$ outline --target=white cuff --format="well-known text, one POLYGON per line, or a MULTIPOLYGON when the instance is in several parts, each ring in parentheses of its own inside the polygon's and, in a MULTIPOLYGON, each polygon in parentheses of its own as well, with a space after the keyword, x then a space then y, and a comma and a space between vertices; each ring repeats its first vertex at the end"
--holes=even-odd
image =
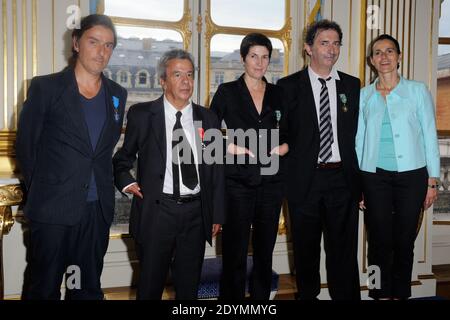
POLYGON ((125 190, 129 187, 135 184, 137 184, 137 182, 134 182, 126 186, 122 189, 122 192, 125 193, 125 190))

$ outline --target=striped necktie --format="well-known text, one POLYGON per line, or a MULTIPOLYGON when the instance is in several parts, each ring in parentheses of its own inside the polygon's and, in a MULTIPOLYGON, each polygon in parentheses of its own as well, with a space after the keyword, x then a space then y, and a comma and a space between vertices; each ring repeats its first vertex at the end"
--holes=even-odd
POLYGON ((319 127, 320 137, 320 146, 319 157, 322 162, 328 162, 332 155, 333 132, 332 127, 331 116, 330 103, 327 85, 326 86, 326 81, 328 81, 332 78, 330 77, 326 79, 318 78, 322 85, 320 95, 320 123, 319 127))

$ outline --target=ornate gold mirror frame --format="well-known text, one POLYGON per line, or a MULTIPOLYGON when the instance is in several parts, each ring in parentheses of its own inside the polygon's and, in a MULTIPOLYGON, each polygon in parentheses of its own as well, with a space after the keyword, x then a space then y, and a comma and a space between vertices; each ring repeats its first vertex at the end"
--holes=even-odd
POLYGON ((12 213, 11 206, 19 205, 22 201, 23 195, 20 185, 5 185, 0 187, 0 300, 3 300, 4 296, 4 285, 3 262, 3 245, 2 247, 3 236, 9 233, 14 223, 14 219, 12 213))

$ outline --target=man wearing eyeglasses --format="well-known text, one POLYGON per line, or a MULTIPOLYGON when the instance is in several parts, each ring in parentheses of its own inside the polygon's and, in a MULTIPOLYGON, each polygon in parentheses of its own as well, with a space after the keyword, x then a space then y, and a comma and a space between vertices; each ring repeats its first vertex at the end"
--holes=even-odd
POLYGON ((342 31, 337 23, 326 20, 321 20, 310 25, 306 31, 305 50, 310 59, 310 65, 305 69, 279 80, 278 84, 284 89, 285 105, 288 110, 285 126, 287 130, 290 149, 288 156, 287 194, 292 227, 298 298, 306 300, 316 300, 321 290, 320 268, 321 240, 323 234, 326 264, 328 291, 332 299, 341 300, 360 300, 360 288, 357 258, 358 224, 358 202, 360 194, 360 180, 355 145, 359 105, 359 79, 338 71, 334 67, 339 57, 342 40, 342 31))

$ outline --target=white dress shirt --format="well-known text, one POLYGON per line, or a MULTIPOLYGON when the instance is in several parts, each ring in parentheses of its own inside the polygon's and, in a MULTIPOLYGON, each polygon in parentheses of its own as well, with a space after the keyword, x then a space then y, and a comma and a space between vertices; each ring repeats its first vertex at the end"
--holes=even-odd
MULTIPOLYGON (((333 136, 332 151, 332 158, 327 162, 340 162, 341 160, 339 149, 337 127, 337 103, 336 80, 340 80, 337 70, 333 68, 329 76, 323 77, 325 79, 331 77, 330 81, 326 81, 326 85, 327 85, 330 104, 331 119, 332 125, 333 136)), ((308 67, 308 71, 311 84, 313 92, 315 102, 318 125, 320 126, 320 95, 322 84, 318 79, 322 77, 313 71, 311 67, 308 67)), ((318 163, 322 161, 318 156, 318 163)))
MULTIPOLYGON (((179 111, 164 97, 164 111, 165 117, 166 139, 166 165, 163 191, 164 193, 173 194, 172 156, 172 136, 173 130, 176 120, 176 113, 179 111)), ((195 138, 195 129, 193 121, 193 108, 191 103, 190 103, 180 111, 182 112, 181 120, 181 124, 192 150, 196 167, 197 175, 199 182, 198 169, 198 159, 195 138)), ((180 183, 180 195, 186 195, 195 194, 200 191, 200 186, 199 184, 192 190, 188 188, 183 184, 181 170, 181 166, 178 166, 180 183)))

